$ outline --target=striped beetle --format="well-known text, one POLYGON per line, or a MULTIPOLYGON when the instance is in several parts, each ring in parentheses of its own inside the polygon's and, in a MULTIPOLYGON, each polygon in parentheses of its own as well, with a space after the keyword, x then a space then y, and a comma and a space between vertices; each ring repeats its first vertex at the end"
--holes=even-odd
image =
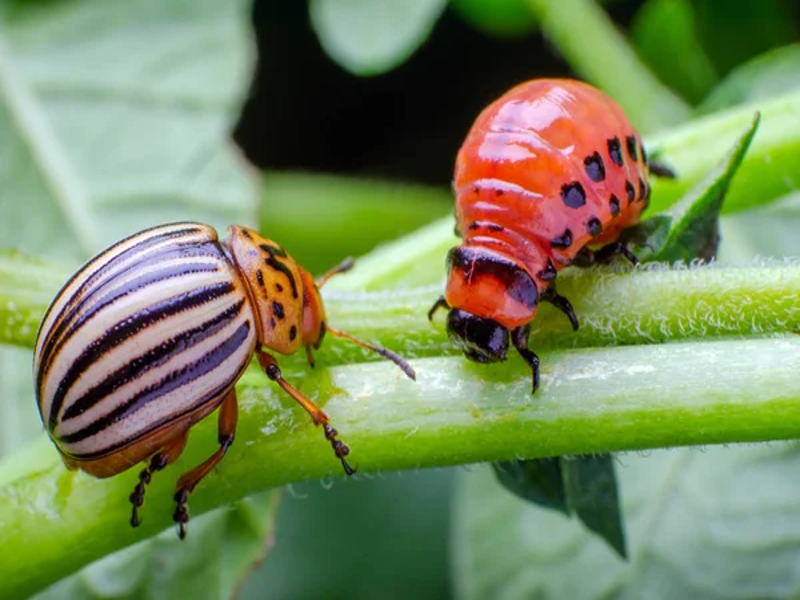
POLYGON ((345 459, 349 451, 330 424, 328 415, 283 378, 275 358, 264 349, 287 355, 305 347, 309 363, 313 366, 312 349, 318 349, 326 333, 352 341, 393 361, 413 380, 415 371, 399 355, 327 326, 319 288, 332 276, 350 269, 353 263, 350 258, 316 281, 277 244, 243 227, 231 226, 228 239, 220 241, 215 230, 205 224, 185 222, 155 227, 126 238, 94 257, 67 282, 50 306, 38 331, 33 374, 41 419, 68 468, 79 469, 99 478, 111 477, 149 459, 130 498, 132 508, 131 526, 141 523, 137 512, 153 473, 163 469, 182 455, 190 428, 219 407, 219 449, 204 462, 178 479, 173 518, 183 539, 188 521, 187 496, 224 456, 234 439, 238 413, 235 385, 255 354, 267 376, 300 404, 323 430, 348 476, 354 472, 345 459))

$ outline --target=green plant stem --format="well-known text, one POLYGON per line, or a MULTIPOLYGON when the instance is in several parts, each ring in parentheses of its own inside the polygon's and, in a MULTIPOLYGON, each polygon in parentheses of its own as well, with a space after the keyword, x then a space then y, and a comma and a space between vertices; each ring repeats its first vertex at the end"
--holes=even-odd
POLYGON ((652 132, 687 120, 691 115, 691 108, 673 92, 659 81, 637 56, 634 50, 602 9, 592 0, 527 0, 527 4, 537 17, 545 34, 550 38, 573 69, 583 77, 609 93, 623 108, 636 126, 644 132, 652 132))
MULTIPOLYGON (((328 398, 324 405, 344 440, 352 446, 351 460, 361 474, 394 469, 408 469, 491 460, 629 450, 685 445, 787 439, 800 433, 800 338, 793 336, 781 339, 751 339, 562 351, 543 354, 543 388, 531 398, 529 372, 518 358, 490 368, 469 363, 458 357, 417 360, 418 383, 414 385, 389 364, 363 364, 320 370, 303 380, 300 387, 313 398, 328 398)), ((169 523, 175 478, 212 451, 217 433, 210 418, 194 429, 189 448, 177 465, 153 478, 143 510, 145 524, 137 530, 130 529, 128 496, 136 480, 136 469, 106 481, 65 471, 52 448, 48 467, 33 455, 37 470, 0 487, 0 545, 5 551, 0 567, 3 597, 23 598, 95 559, 157 532, 169 523)), ((341 470, 328 445, 303 412, 267 383, 262 374, 248 374, 239 385, 241 413, 237 440, 229 456, 189 500, 195 516, 259 490, 307 479, 338 477, 341 470)), ((13 458, 27 464, 27 451, 13 458)))

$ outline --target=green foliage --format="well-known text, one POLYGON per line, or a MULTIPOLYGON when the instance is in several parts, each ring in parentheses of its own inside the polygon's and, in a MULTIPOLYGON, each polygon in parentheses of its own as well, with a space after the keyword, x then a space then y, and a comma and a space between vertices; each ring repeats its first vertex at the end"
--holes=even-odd
POLYGON ((401 64, 427 39, 446 4, 446 0, 310 0, 310 19, 322 45, 326 51, 338 64, 354 74, 363 76, 378 75, 401 64))
MULTIPOLYGON (((532 345, 542 357, 543 388, 531 399, 529 372, 518 358, 490 368, 468 363, 450 346, 439 320, 431 327, 425 313, 442 289, 445 251, 455 243, 448 190, 294 172, 253 175, 227 141, 249 83, 252 58, 249 2, 218 3, 213 0, 6 2, 0 10, 0 341, 17 346, 0 349, 0 548, 0 597, 45 598, 230 598, 271 540, 275 497, 264 490, 292 482, 341 476, 329 449, 303 413, 253 368, 240 382, 241 422, 232 453, 189 500, 193 517, 188 542, 178 543, 170 526, 174 478, 216 447, 216 422, 209 418, 195 429, 185 457, 152 481, 139 530, 127 528, 135 470, 102 482, 64 469, 41 429, 30 384, 31 345, 46 304, 76 265, 101 247, 147 225, 177 219, 200 219, 223 230, 228 223, 258 224, 316 273, 351 253, 360 254, 384 242, 324 291, 331 324, 402 352, 414 361, 418 383, 352 345, 327 339, 312 373, 299 355, 280 359, 287 376, 329 411, 363 477, 389 470, 525 459, 524 465, 548 465, 537 458, 648 450, 649 455, 616 454, 616 459, 565 460, 566 472, 535 472, 551 486, 550 500, 563 508, 566 496, 593 529, 611 531, 617 551, 628 550, 629 564, 574 519, 537 508, 505 491, 483 467, 402 480, 401 484, 364 483, 371 496, 355 496, 353 518, 387 528, 371 537, 326 511, 327 494, 309 509, 298 502, 292 521, 300 541, 241 588, 243 600, 264 596, 311 597, 322 589, 332 597, 370 598, 382 587, 425 597, 417 588, 393 586, 397 572, 419 572, 414 559, 427 563, 425 591, 440 598, 446 586, 445 559, 413 555, 411 547, 441 550, 451 478, 457 481, 451 549, 453 591, 461 598, 790 598, 797 587, 796 443, 649 452, 653 448, 794 439, 799 429, 800 269, 795 258, 753 261, 754 254, 799 254, 800 205, 794 192, 799 168, 796 2, 771 0, 744 9, 724 2, 643 1, 630 29, 638 55, 622 29, 590 0, 478 2, 459 0, 453 8, 483 33, 520 38, 540 30, 573 71, 613 95, 646 133, 647 148, 677 170, 679 180, 654 182, 650 213, 669 215, 673 237, 713 195, 678 200, 706 179, 760 110, 762 121, 723 204, 721 264, 701 267, 610 267, 559 274, 559 291, 571 299, 582 323, 577 333, 548 305, 533 323, 532 345), (617 470, 627 541, 612 501, 597 501, 614 490, 606 478, 600 494, 575 485, 592 461, 603 464, 600 480, 617 470), (419 520, 427 525, 395 552, 393 545, 419 520), (436 498, 436 512, 415 512, 427 494, 436 498), (441 215, 411 236, 384 243, 441 215)), ((314 0, 309 17, 324 50, 351 74, 378 75, 404 64, 436 30, 445 1, 314 0)), ((532 55, 519 55, 529 78, 551 72, 532 55)))

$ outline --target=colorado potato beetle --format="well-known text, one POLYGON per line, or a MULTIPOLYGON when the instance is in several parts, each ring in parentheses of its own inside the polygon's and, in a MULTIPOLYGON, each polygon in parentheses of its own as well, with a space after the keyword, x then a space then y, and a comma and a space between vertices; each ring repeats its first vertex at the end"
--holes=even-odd
POLYGON ((155 227, 128 237, 94 257, 67 282, 48 309, 38 332, 34 364, 35 387, 41 419, 67 466, 100 478, 111 477, 149 459, 131 496, 133 527, 140 523, 138 512, 153 473, 163 469, 182 455, 190 428, 219 407, 219 449, 204 462, 178 479, 173 518, 183 539, 188 518, 187 496, 222 459, 234 440, 238 414, 235 385, 255 354, 266 375, 298 402, 321 427, 348 475, 354 472, 345 460, 350 449, 340 441, 325 412, 283 378, 277 362, 267 350, 289 355, 304 346, 313 367, 313 349, 319 348, 326 333, 348 339, 395 362, 413 380, 414 370, 398 355, 328 326, 319 289, 331 276, 349 269, 353 260, 344 261, 316 282, 281 246, 244 227, 230 226, 228 239, 220 241, 214 228, 200 223, 184 222, 155 227))
POLYGON ((574 80, 546 79, 530 81, 516 86, 486 108, 475 121, 456 157, 454 181, 456 232, 464 240, 447 254, 447 292, 430 308, 429 319, 440 308, 448 309, 447 328, 450 339, 473 361, 487 363, 505 360, 510 341, 532 370, 533 393, 539 386, 539 358, 528 348, 529 326, 541 301, 549 302, 566 314, 575 330, 579 322, 569 301, 555 291, 556 273, 571 263, 582 266, 607 262, 619 254, 635 264, 638 260, 620 240, 621 232, 637 224, 649 200, 648 172, 674 178, 669 168, 649 163, 640 138, 617 103, 592 86, 574 80))

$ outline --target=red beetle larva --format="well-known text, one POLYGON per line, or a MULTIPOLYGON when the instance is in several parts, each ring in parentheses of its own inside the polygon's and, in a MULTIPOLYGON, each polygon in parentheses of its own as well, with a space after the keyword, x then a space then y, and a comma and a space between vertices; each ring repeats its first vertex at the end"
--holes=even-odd
POLYGON ((640 139, 620 107, 606 95, 584 82, 562 79, 537 79, 516 86, 487 107, 477 118, 457 154, 454 177, 456 232, 464 240, 447 255, 448 280, 445 294, 432 306, 429 319, 438 308, 449 308, 447 327, 450 338, 473 361, 487 363, 505 360, 510 341, 532 370, 532 388, 535 393, 539 383, 539 358, 528 348, 529 326, 541 301, 547 301, 566 314, 575 330, 579 322, 568 300, 555 291, 556 273, 570 264, 586 265, 608 261, 620 254, 635 264, 638 260, 619 239, 622 231, 639 223, 641 213, 649 203, 648 173, 674 178, 668 167, 649 163, 640 139))
POLYGON ((98 478, 111 477, 149 459, 132 494, 132 526, 140 524, 137 509, 143 504, 145 487, 154 472, 161 470, 182 455, 190 428, 219 407, 219 448, 211 457, 178 479, 174 519, 183 538, 188 517, 186 502, 188 494, 219 463, 234 440, 238 411, 235 385, 255 354, 267 375, 298 402, 323 429, 347 475, 353 473, 345 458, 350 450, 339 440, 325 412, 283 378, 275 358, 267 350, 289 355, 304 346, 313 365, 312 348, 319 348, 326 332, 350 340, 395 362, 414 380, 414 371, 399 355, 328 327, 319 289, 329 277, 353 266, 348 259, 317 282, 278 245, 243 227, 231 226, 228 240, 220 241, 213 227, 190 222, 159 226, 133 235, 102 252, 85 265, 62 288, 45 315, 36 341, 34 375, 40 416, 69 469, 80 469, 98 478))

